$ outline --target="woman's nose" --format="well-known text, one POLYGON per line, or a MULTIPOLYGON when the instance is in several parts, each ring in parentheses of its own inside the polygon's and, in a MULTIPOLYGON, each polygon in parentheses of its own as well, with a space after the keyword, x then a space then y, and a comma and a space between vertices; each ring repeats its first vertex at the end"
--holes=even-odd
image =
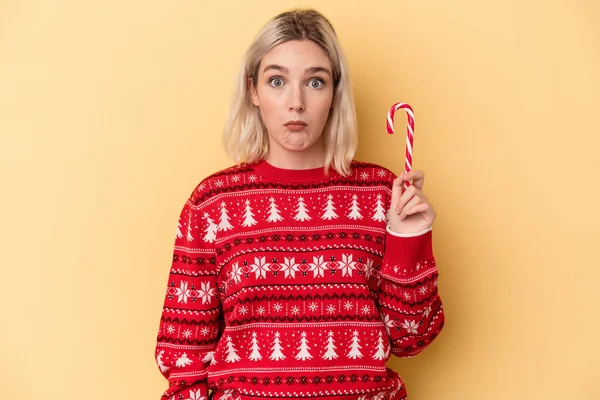
POLYGON ((290 103, 290 111, 295 111, 299 112, 304 111, 305 107, 304 99, 304 95, 302 89, 300 88, 296 88, 292 90, 292 91, 290 103))

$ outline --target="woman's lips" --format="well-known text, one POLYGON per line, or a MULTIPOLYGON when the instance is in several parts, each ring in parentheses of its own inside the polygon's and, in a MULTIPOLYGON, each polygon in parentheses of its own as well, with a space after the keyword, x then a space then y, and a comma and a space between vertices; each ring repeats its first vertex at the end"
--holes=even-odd
POLYGON ((305 129, 306 125, 302 124, 289 124, 285 126, 288 130, 295 131, 300 131, 305 129))
POLYGON ((299 131, 304 130, 307 124, 303 121, 295 120, 293 121, 288 121, 285 125, 288 130, 293 131, 299 131))

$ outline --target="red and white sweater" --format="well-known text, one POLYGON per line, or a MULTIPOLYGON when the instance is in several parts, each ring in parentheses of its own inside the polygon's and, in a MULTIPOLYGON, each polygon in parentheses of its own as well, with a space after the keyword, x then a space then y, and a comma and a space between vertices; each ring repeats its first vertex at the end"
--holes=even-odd
POLYGON ((403 399, 407 395, 401 377, 385 365, 391 354, 401 357, 413 356, 430 344, 440 332, 444 323, 443 307, 437 289, 438 272, 432 252, 432 233, 430 229, 411 235, 394 234, 386 225, 386 213, 389 208, 394 173, 375 164, 352 162, 352 175, 344 177, 332 170, 325 176, 323 169, 291 170, 276 168, 263 160, 255 164, 233 167, 214 174, 201 182, 192 193, 181 212, 156 349, 156 358, 159 368, 170 384, 162 399, 197 400, 211 398, 223 400, 314 397, 325 399, 403 399))

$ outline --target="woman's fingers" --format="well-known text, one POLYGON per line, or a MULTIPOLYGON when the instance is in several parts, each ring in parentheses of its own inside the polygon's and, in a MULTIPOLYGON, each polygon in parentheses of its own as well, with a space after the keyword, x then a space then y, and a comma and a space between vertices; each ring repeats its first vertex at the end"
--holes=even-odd
POLYGON ((419 170, 415 170, 407 173, 404 173, 400 176, 405 176, 404 179, 407 180, 411 180, 412 178, 412 185, 416 187, 417 189, 421 190, 423 189, 425 176, 424 172, 419 170))
POLYGON ((396 205, 395 212, 396 210, 396 214, 400 214, 405 207, 415 196, 419 197, 420 191, 415 187, 411 185, 401 195, 399 200, 396 205))
POLYGON ((407 213, 407 216, 416 214, 426 212, 432 207, 429 203, 422 203, 408 209, 406 213, 407 213))
POLYGON ((398 214, 399 214, 399 212, 397 208, 397 205, 400 200, 403 193, 403 188, 404 180, 400 177, 402 176, 398 176, 393 182, 392 191, 391 205, 390 210, 392 210, 398 214))
POLYGON ((428 201, 428 197, 423 194, 421 190, 424 184, 425 175, 422 171, 417 170, 401 174, 393 181, 391 204, 395 213, 401 216, 401 220, 407 216, 406 210, 419 204, 428 201), (413 180, 412 184, 405 191, 403 188, 404 182, 411 179, 413 180))
POLYGON ((411 198, 401 210, 400 214, 399 215, 401 220, 405 218, 408 214, 408 210, 409 210, 418 205, 421 203, 421 199, 419 196, 415 196, 411 198))

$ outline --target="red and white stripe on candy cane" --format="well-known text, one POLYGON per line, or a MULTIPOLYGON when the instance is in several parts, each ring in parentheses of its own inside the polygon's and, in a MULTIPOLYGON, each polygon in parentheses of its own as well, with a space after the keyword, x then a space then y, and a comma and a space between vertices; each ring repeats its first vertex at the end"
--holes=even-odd
MULTIPOLYGON (((397 110, 401 108, 405 110, 408 118, 407 133, 405 160, 405 172, 407 173, 411 171, 412 167, 412 161, 414 137, 414 112, 411 106, 405 103, 396 103, 389 110, 387 118, 387 127, 386 129, 388 134, 394 134, 394 115, 397 110)), ((404 191, 410 186, 410 183, 405 181, 404 184, 404 191)))

